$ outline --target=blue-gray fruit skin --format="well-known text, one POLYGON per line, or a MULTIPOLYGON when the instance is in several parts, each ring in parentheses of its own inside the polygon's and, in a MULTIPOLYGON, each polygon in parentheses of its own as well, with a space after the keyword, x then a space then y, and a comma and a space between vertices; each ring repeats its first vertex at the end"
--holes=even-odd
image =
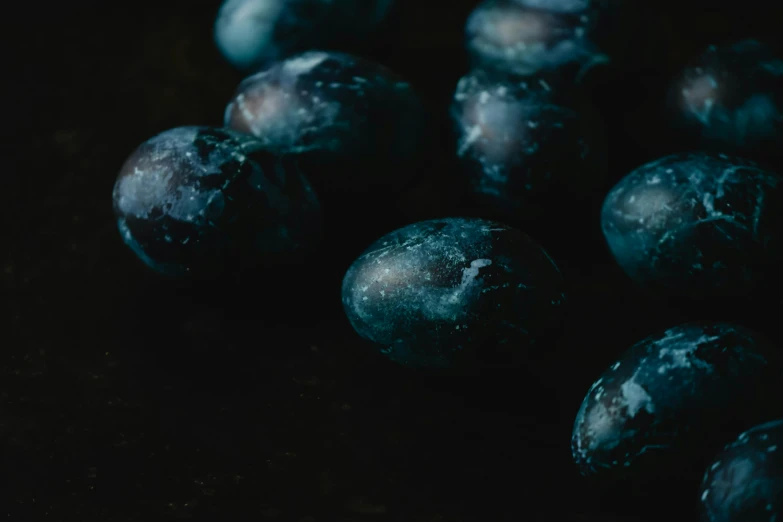
POLYGON ((393 4, 393 0, 225 0, 218 11, 214 28, 214 39, 219 50, 226 60, 239 70, 249 71, 265 66, 274 61, 311 48, 332 47, 336 42, 350 41, 354 44, 371 34, 386 17, 393 4))
POLYGON ((602 53, 591 38, 597 15, 596 10, 572 11, 561 1, 561 10, 548 10, 531 4, 542 4, 546 2, 525 2, 510 0, 484 0, 471 13, 465 26, 466 46, 473 68, 487 69, 495 72, 523 76, 529 76, 561 70, 567 67, 575 67, 577 71, 576 80, 580 79, 592 66, 609 62, 608 56, 602 53))
POLYGON ((755 153, 777 156, 783 140, 783 60, 758 41, 745 40, 722 46, 711 46, 689 64, 674 81, 669 96, 669 102, 674 122, 682 127, 684 137, 694 146, 753 157, 755 153))
POLYGON ((524 6, 530 8, 560 13, 580 13, 588 10, 591 6, 591 0, 512 0, 516 3, 524 6))
POLYGON ((775 522, 783 513, 783 420, 775 420, 755 427, 743 433, 720 453, 706 471, 700 493, 701 506, 704 517, 708 522, 775 522))
POLYGON ((746 422, 753 423, 782 408, 766 395, 778 387, 781 370, 780 362, 762 336, 738 325, 716 322, 685 324, 651 336, 635 344, 602 374, 589 390, 576 417, 572 437, 572 456, 583 474, 589 476, 626 471, 632 474, 640 461, 673 464, 666 472, 685 474, 689 459, 711 458, 700 453, 721 433, 731 433, 731 429, 746 422))
POLYGON ((576 112, 553 101, 550 88, 545 81, 535 79, 499 80, 481 71, 473 71, 459 80, 452 102, 451 115, 455 130, 459 163, 472 188, 474 198, 491 209, 500 209, 511 217, 545 215, 557 218, 560 209, 570 201, 584 199, 585 191, 593 190, 602 181, 586 130, 576 112))
POLYGON ((210 277, 224 270, 240 270, 242 265, 277 263, 295 259, 315 247, 321 235, 321 209, 315 193, 292 159, 269 153, 256 138, 227 129, 191 126, 170 129, 141 144, 124 163, 113 189, 113 205, 122 239, 147 266, 164 275, 210 277))
POLYGON ((378 64, 346 53, 319 51, 307 51, 282 60, 243 80, 225 109, 224 122, 227 127, 256 136, 270 150, 297 155, 317 166, 312 172, 321 174, 311 180, 318 186, 339 184, 354 193, 368 187, 380 187, 385 192, 406 182, 406 176, 415 171, 409 165, 419 150, 424 124, 422 105, 412 86, 393 72, 378 64))
POLYGON ((655 291, 692 297, 707 296, 743 296, 779 271, 777 264, 781 259, 781 234, 777 227, 783 206, 780 176, 762 169, 748 161, 720 154, 692 153, 665 157, 641 166, 622 179, 606 196, 601 213, 601 226, 609 248, 620 267, 636 282, 655 291))
POLYGON ((416 223, 390 233, 372 244, 348 269, 342 284, 342 302, 349 321, 360 336, 379 345, 382 352, 392 360, 407 366, 434 369, 457 369, 480 366, 495 350, 512 353, 521 359, 541 335, 558 322, 565 300, 564 283, 559 270, 543 249, 523 233, 500 223, 480 219, 446 218, 416 223))

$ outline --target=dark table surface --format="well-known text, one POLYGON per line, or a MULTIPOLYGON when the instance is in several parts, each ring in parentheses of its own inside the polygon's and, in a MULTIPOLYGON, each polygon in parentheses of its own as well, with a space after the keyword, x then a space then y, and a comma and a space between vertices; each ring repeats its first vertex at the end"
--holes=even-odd
MULTIPOLYGON (((166 128, 189 124, 220 125, 224 105, 242 76, 222 61, 210 38, 216 2, 140 2, 46 6, 19 18, 19 48, 12 51, 10 85, 10 167, 2 174, 0 377, 0 515, 10 520, 127 521, 189 519, 196 521, 357 521, 653 520, 663 513, 696 519, 694 483, 670 492, 640 480, 622 489, 582 482, 571 462, 568 444, 576 410, 591 382, 626 348, 655 329, 694 319, 736 320, 780 340, 775 317, 780 302, 755 306, 667 301, 642 295, 629 284, 609 258, 600 236, 540 239, 554 250, 571 287, 572 305, 558 341, 540 348, 526 368, 464 380, 405 372, 380 358, 350 330, 339 303, 339 282, 349 260, 373 238, 409 221, 460 210, 448 197, 432 198, 441 178, 410 189, 391 218, 355 217, 368 230, 354 238, 333 237, 321 268, 301 267, 310 297, 305 305, 287 298, 281 283, 231 289, 204 289, 162 280, 147 271, 121 242, 112 213, 110 192, 121 163, 138 144, 166 128)), ((610 183, 638 164, 676 149, 657 117, 666 80, 706 44, 755 35, 780 49, 779 14, 760 1, 706 8, 695 2, 656 2, 645 21, 659 51, 653 65, 640 59, 637 70, 592 88, 590 100, 603 113, 609 132, 610 183)), ((462 71, 461 30, 473 2, 402 2, 391 30, 363 51, 409 77, 436 112, 441 110, 462 71)), ((433 152, 434 166, 448 163, 433 152)), ((604 191, 590 196, 600 204, 604 191)))

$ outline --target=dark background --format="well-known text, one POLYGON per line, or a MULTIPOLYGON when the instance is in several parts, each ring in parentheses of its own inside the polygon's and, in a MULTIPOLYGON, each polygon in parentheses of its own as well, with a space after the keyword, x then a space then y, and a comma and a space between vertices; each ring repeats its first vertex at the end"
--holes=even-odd
MULTIPOLYGON (((221 59, 211 40, 217 2, 139 2, 69 3, 35 6, 12 20, 13 50, 9 50, 5 131, 9 162, 2 176, 0 377, 0 515, 12 520, 136 521, 148 519, 338 521, 654 520, 661 514, 696 518, 697 482, 667 489, 641 478, 618 487, 582 481, 571 464, 568 443, 575 413, 590 383, 628 346, 656 329, 695 319, 728 319, 759 329, 777 341, 778 303, 685 303, 652 298, 635 291, 611 262, 595 225, 595 234, 537 238, 546 248, 565 253, 558 258, 571 287, 571 308, 559 342, 541 348, 527 369, 482 378, 458 379, 408 373, 382 360, 352 333, 339 304, 339 282, 350 260, 372 239, 412 220, 459 212, 455 199, 438 188, 447 183, 450 145, 443 121, 432 154, 432 177, 408 190, 394 212, 382 217, 356 214, 354 228, 331 236, 317 266, 303 266, 254 287, 203 290, 162 280, 145 269, 121 242, 112 214, 110 192, 121 163, 139 143, 168 128, 191 124, 220 125, 224 107, 242 76, 221 59), (303 303, 284 289, 298 283, 309 297, 303 303)), ((625 68, 591 85, 587 100, 603 114, 609 134, 609 181, 588 199, 599 204, 610 185, 635 165, 681 148, 660 118, 667 80, 706 45, 754 35, 777 49, 781 10, 774 3, 747 1, 719 7, 695 0, 680 2, 637 2, 649 11, 617 29, 645 38, 617 50, 625 68)), ((361 51, 407 76, 440 118, 464 66, 461 45, 463 23, 475 1, 432 2, 401 0, 389 27, 361 51)), ((564 218, 585 222, 565 209, 564 218)))

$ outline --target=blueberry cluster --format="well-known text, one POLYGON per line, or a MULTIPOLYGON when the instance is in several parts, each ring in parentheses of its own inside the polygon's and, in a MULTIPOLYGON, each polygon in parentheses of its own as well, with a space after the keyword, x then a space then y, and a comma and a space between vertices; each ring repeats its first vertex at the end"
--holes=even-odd
MULTIPOLYGON (((605 140, 600 127, 570 96, 596 68, 616 66, 611 53, 596 35, 602 19, 612 16, 613 3, 584 0, 484 0, 466 19, 464 49, 470 67, 458 81, 445 116, 451 123, 454 164, 450 179, 467 187, 464 197, 476 216, 446 215, 412 223, 377 238, 348 268, 342 282, 342 305, 354 331, 392 361, 419 370, 466 373, 525 364, 531 351, 556 335, 569 302, 567 279, 544 248, 519 229, 539 220, 553 221, 606 183, 605 140)), ((347 34, 360 35, 382 23, 391 8, 391 1, 319 0, 225 0, 215 24, 215 41, 228 62, 249 73, 225 107, 224 127, 184 126, 164 131, 140 145, 122 166, 112 194, 118 227, 125 243, 150 268, 166 276, 194 278, 296 262, 322 250, 323 205, 352 198, 383 201, 407 185, 420 163, 429 109, 411 84, 381 64, 341 51, 327 50, 347 34)), ((742 297, 767 289, 783 259, 779 214, 783 206, 782 177, 752 159, 780 145, 783 103, 783 62, 756 40, 709 48, 671 82, 672 133, 681 133, 692 150, 659 157, 632 170, 607 192, 600 211, 600 227, 611 255, 630 281, 653 294, 701 299, 742 297)), ((773 521, 783 510, 783 412, 776 395, 783 369, 779 353, 759 334, 731 322, 709 320, 672 326, 639 341, 616 359, 590 388, 576 417, 571 440, 572 457, 585 476, 606 475, 622 481, 653 462, 675 474, 678 463, 666 459, 678 448, 737 429, 735 438, 706 471, 699 500, 709 521, 773 521)))

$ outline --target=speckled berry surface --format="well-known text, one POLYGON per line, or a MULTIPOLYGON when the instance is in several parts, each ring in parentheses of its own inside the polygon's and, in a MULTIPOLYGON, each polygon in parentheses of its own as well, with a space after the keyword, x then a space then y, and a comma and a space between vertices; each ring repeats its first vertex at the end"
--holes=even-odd
POLYGON ((329 47, 349 35, 357 39, 368 35, 385 18, 393 4, 392 0, 225 0, 218 11, 214 28, 215 43, 225 59, 238 69, 251 70, 292 54, 316 47, 329 47))
POLYGON ((261 262, 288 260, 316 246, 320 229, 320 208, 316 195, 297 167, 295 160, 268 152, 258 140, 231 130, 205 127, 180 127, 163 132, 140 145, 125 162, 114 186, 113 199, 118 228, 125 243, 149 267, 165 275, 207 274, 214 270, 231 269, 232 255, 247 260, 256 258, 261 262))
MULTIPOLYGON (((589 386, 624 350, 649 332, 697 318, 726 318, 768 334, 781 346, 780 293, 772 300, 749 300, 732 312, 709 301, 689 308, 642 295, 612 262, 598 228, 596 235, 578 234, 569 226, 589 219, 570 207, 559 216, 571 233, 546 235, 520 226, 554 256, 564 243, 574 255, 555 258, 568 284, 568 313, 555 342, 538 342, 537 364, 463 379, 405 369, 384 359, 351 329, 340 301, 340 284, 348 266, 373 239, 418 220, 460 214, 444 204, 443 183, 416 201, 433 212, 395 224, 376 208, 357 210, 355 199, 344 205, 348 226, 338 228, 309 270, 264 270, 258 285, 203 285, 157 277, 130 252, 118 232, 110 195, 120 166, 141 142, 167 129, 190 124, 222 125, 223 110, 243 76, 221 57, 211 35, 219 2, 137 0, 133 3, 89 2, 18 3, 11 23, 23 37, 10 55, 7 133, 11 164, 0 178, 4 198, 0 213, 0 506, 8 521, 367 522, 660 522, 664 520, 698 520, 699 488, 705 468, 735 435, 709 434, 702 441, 718 445, 686 482, 660 481, 657 474, 639 474, 624 482, 591 480, 578 474, 569 450, 574 417, 589 386)), ((661 52, 662 59, 640 61, 640 45, 625 46, 633 70, 619 69, 621 82, 596 83, 604 99, 589 98, 612 121, 611 158, 616 179, 642 163, 671 151, 669 130, 646 115, 658 113, 667 78, 712 41, 752 35, 779 46, 781 3, 753 1, 725 5, 715 2, 636 2, 621 1, 633 15, 644 5, 666 17, 672 31, 661 35, 658 25, 620 21, 606 37, 634 33, 661 52)), ((443 120, 457 80, 464 72, 463 25, 476 0, 443 3, 400 0, 397 19, 374 47, 365 39, 352 49, 405 75, 443 120)), ((426 171, 448 176, 455 143, 446 139, 422 164, 426 171)), ((600 205, 606 191, 586 193, 600 205)), ((780 393, 770 393, 758 406, 770 404, 780 393)), ((606 46, 616 66, 616 48, 606 46)), ((679 476, 690 468, 673 466, 679 476)))
POLYGON ((780 235, 775 225, 780 215, 781 178, 745 160, 733 157, 703 153, 692 153, 665 157, 637 168, 620 181, 605 198, 601 219, 602 229, 610 250, 621 267, 633 280, 654 290, 695 296, 706 295, 744 295, 767 276, 771 281, 780 252, 780 235))
MULTIPOLYGON (((540 214, 548 210, 553 217, 572 199, 582 199, 583 191, 599 187, 603 173, 596 170, 596 159, 578 112, 554 102, 551 86, 544 79, 498 80, 481 71, 473 71, 459 80, 452 102, 451 114, 456 136, 456 152, 464 175, 469 179, 474 198, 489 208, 502 209, 510 216, 540 214)), ((592 126, 589 133, 600 133, 601 129, 592 126)))
POLYGON ((705 519, 709 522, 775 522, 783 511, 783 420, 774 420, 757 426, 743 433, 720 453, 706 471, 700 493, 701 505, 705 519))
MULTIPOLYGON (((759 414, 756 405, 779 378, 781 371, 778 358, 771 358, 767 341, 756 333, 737 325, 717 322, 685 324, 648 337, 634 345, 604 372, 590 388, 576 417, 572 439, 572 454, 582 473, 588 475, 634 467, 637 460, 644 455, 654 459, 660 453, 680 451, 698 454, 700 448, 692 446, 695 436, 706 436, 721 432, 723 425, 753 418, 759 414), (732 418, 728 419, 723 412, 732 411, 732 418)), ((768 413, 781 409, 770 403, 768 413)))
POLYGON ((548 10, 522 2, 511 0, 483 0, 469 16, 466 26, 466 48, 474 67, 518 75, 531 75, 543 72, 551 72, 567 67, 576 69, 575 79, 580 79, 592 66, 609 62, 609 57, 598 49, 590 35, 595 22, 595 11, 574 12, 570 9, 548 10))
POLYGON ((670 102, 674 123, 680 125, 686 138, 696 145, 726 152, 753 154, 768 153, 779 150, 783 128, 783 60, 769 48, 756 40, 743 40, 733 43, 708 47, 701 55, 693 59, 674 81, 670 95, 670 102))
POLYGON ((344 309, 352 325, 360 336, 377 344, 385 355, 397 362, 414 367, 448 368, 481 363, 483 354, 490 363, 490 356, 495 347, 517 358, 534 344, 537 338, 555 323, 565 302, 564 284, 558 269, 543 249, 521 232, 501 224, 479 219, 447 218, 416 223, 386 235, 369 247, 351 266, 343 279, 342 298, 344 309))
POLYGON ((401 165, 410 160, 417 150, 422 136, 423 115, 421 104, 411 85, 383 66, 345 53, 318 51, 308 51, 279 62, 245 79, 226 108, 224 121, 226 126, 255 136, 272 150, 316 158, 312 161, 321 167, 312 169, 314 180, 325 184, 348 186, 353 190, 368 186, 398 186, 409 178, 411 171, 404 169, 385 169, 389 165, 401 165), (329 165, 335 161, 341 162, 341 168, 329 165))

